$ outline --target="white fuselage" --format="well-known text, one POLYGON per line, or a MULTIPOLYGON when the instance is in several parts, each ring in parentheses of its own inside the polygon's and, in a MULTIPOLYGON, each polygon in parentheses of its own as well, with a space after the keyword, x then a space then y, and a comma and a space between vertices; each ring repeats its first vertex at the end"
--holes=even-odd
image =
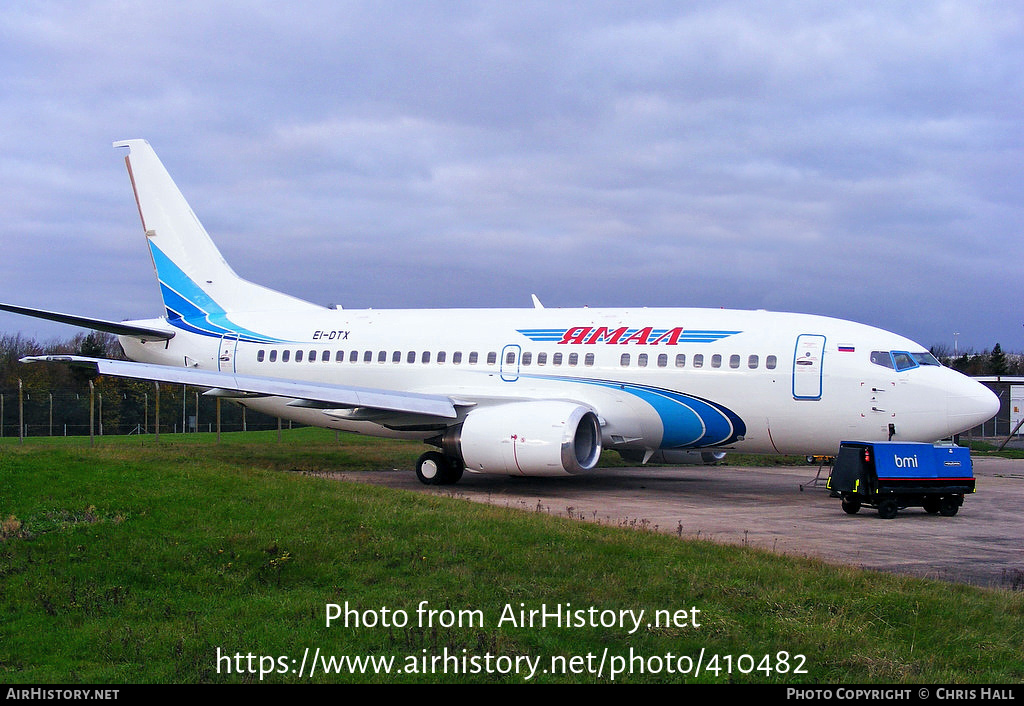
MULTIPOLYGON (((935 441, 969 429, 994 414, 992 393, 978 383, 938 364, 916 364, 906 369, 878 363, 893 352, 927 355, 923 347, 901 336, 861 324, 813 315, 713 309, 581 309, 435 310, 326 310, 267 315, 233 311, 234 324, 276 340, 262 343, 179 330, 172 340, 141 343, 137 338, 121 337, 126 354, 135 361, 377 389, 444 395, 465 404, 462 411, 521 400, 565 400, 588 406, 599 416, 604 448, 636 450, 718 448, 767 453, 833 454, 844 439, 935 441)), ((360 417, 347 411, 294 407, 287 398, 265 397, 243 400, 251 408, 295 421, 376 435, 424 439, 438 433, 407 418, 360 417)))

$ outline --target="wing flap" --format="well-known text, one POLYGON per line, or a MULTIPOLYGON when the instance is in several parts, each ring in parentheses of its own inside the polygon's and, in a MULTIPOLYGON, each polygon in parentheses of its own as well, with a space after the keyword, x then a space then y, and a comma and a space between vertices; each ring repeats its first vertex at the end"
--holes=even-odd
POLYGON ((446 396, 325 384, 312 382, 236 374, 228 372, 173 367, 153 364, 65 355, 45 355, 22 358, 22 362, 56 362, 83 366, 94 367, 98 374, 215 389, 222 396, 229 392, 290 398, 299 401, 302 406, 331 409, 350 408, 363 408, 449 419, 457 418, 454 402, 446 396))

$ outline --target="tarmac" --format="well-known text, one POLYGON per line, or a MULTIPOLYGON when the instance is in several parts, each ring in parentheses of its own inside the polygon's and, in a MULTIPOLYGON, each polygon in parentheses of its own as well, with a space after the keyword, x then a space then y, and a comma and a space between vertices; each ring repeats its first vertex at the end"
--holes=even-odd
POLYGON ((609 468, 576 477, 529 478, 465 474, 457 486, 423 486, 411 470, 346 472, 343 478, 536 512, 540 511, 573 519, 759 548, 787 555, 816 558, 835 564, 989 587, 1024 590, 1024 524, 1018 514, 1024 506, 1024 461, 985 456, 973 458, 977 487, 953 518, 928 514, 921 508, 902 508, 894 519, 881 519, 873 508, 863 508, 857 515, 847 515, 824 486, 829 469, 811 465, 762 467, 712 466, 609 468))

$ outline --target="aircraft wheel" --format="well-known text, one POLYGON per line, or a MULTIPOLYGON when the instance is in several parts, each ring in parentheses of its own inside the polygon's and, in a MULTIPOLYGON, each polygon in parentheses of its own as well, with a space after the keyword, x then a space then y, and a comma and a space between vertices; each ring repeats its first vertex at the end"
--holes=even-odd
POLYGON ((844 497, 842 500, 842 508, 845 513, 852 515, 857 514, 861 508, 861 500, 851 497, 844 497))
POLYGON ((447 485, 456 483, 461 479, 464 469, 462 464, 438 452, 431 451, 421 455, 416 464, 416 474, 421 483, 428 485, 447 485))
POLYGON ((940 502, 939 513, 943 516, 950 517, 956 515, 959 509, 961 498, 957 496, 947 496, 942 498, 940 502))
POLYGON ((416 466, 416 475, 420 482, 426 485, 440 485, 444 483, 444 479, 449 473, 450 465, 447 458, 438 452, 430 451, 421 455, 417 461, 416 466))
POLYGON ((888 498, 879 502, 878 507, 878 513, 881 518, 886 519, 891 519, 896 517, 898 510, 898 505, 896 500, 892 498, 888 498))
POLYGON ((455 484, 462 478, 464 470, 463 464, 455 459, 448 458, 446 459, 449 463, 449 469, 446 484, 455 484))
POLYGON ((941 511, 942 501, 939 497, 933 496, 929 496, 923 499, 923 509, 929 514, 936 514, 941 511))

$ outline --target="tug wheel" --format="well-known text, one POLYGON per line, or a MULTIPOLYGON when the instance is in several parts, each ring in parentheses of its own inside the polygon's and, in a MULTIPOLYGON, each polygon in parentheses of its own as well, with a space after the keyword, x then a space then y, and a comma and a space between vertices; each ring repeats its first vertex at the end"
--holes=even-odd
POLYGON ((946 496, 941 499, 940 503, 939 512, 942 516, 951 517, 957 514, 962 498, 958 496, 946 496))
POLYGON ((891 498, 887 498, 879 502, 878 507, 878 513, 881 518, 886 519, 891 519, 896 517, 898 510, 898 505, 895 499, 891 498))

